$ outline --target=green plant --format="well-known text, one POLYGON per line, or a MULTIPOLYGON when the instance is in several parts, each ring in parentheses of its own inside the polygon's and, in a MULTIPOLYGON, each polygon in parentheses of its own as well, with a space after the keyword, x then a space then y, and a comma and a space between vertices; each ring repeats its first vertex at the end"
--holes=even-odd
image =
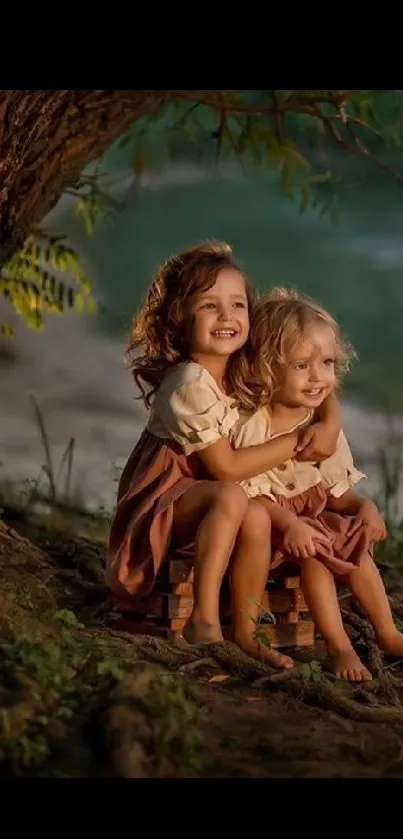
POLYGON ((379 488, 373 498, 384 518, 388 534, 387 540, 377 546, 377 555, 388 559, 399 565, 403 563, 403 441, 393 430, 391 425, 386 444, 379 448, 374 461, 379 479, 379 488))
POLYGON ((126 663, 106 646, 82 634, 82 626, 72 611, 64 609, 47 615, 47 636, 42 638, 39 623, 37 635, 30 627, 30 633, 18 632, 13 633, 7 644, 1 644, 0 652, 0 768, 9 767, 13 774, 22 775, 38 771, 50 758, 60 736, 68 740, 70 727, 80 727, 97 709, 101 709, 109 692, 124 677, 126 665, 132 660, 128 655, 126 663))
POLYGON ((299 664, 299 669, 306 680, 310 681, 317 682, 321 680, 322 674, 322 666, 320 662, 316 660, 312 660, 312 661, 299 664))
POLYGON ((31 400, 33 405, 35 418, 40 434, 45 456, 45 463, 42 467, 42 470, 47 477, 48 483, 49 501, 55 505, 59 499, 58 485, 63 473, 64 468, 66 468, 65 484, 63 498, 65 504, 68 500, 70 496, 75 444, 74 438, 70 439, 62 456, 57 474, 52 459, 48 434, 46 430, 43 414, 35 397, 31 395, 31 400))
MULTIPOLYGON (((35 329, 42 329, 46 315, 61 315, 74 307, 80 311, 95 312, 96 302, 91 292, 91 285, 78 256, 75 250, 66 244, 64 235, 54 235, 44 230, 36 230, 27 237, 22 248, 11 256, 4 265, 0 273, 0 291, 28 326, 35 329), (70 284, 63 278, 68 275, 75 281, 75 285, 70 284)), ((7 324, 1 324, 1 333, 6 337, 13 335, 13 329, 7 324)))
POLYGON ((257 617, 252 616, 248 613, 246 613, 255 625, 252 635, 253 639, 261 646, 270 648, 271 644, 265 625, 266 623, 274 624, 277 622, 274 614, 268 610, 261 604, 257 601, 253 599, 248 599, 249 604, 258 608, 258 613, 257 617))
POLYGON ((198 704, 199 694, 197 685, 184 677, 169 673, 161 675, 154 683, 152 693, 143 700, 139 700, 146 712, 152 719, 154 749, 158 761, 167 760, 181 770, 201 768, 209 763, 209 756, 204 745, 204 738, 199 726, 200 708, 198 704))

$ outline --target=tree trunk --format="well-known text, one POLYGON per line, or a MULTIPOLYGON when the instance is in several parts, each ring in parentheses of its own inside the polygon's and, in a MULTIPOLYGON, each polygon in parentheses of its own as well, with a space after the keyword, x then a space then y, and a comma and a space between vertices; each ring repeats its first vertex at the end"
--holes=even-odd
POLYGON ((166 91, 128 90, 0 90, 0 268, 8 258, 22 243, 27 234, 55 205, 66 188, 74 182, 88 163, 97 158, 137 119, 159 107, 165 98, 166 91))

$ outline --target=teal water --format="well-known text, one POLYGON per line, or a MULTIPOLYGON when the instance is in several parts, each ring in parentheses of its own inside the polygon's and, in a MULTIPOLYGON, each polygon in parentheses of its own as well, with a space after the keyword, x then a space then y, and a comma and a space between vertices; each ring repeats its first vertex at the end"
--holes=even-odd
POLYGON ((351 190, 337 225, 313 210, 300 214, 297 207, 281 195, 276 184, 260 176, 247 179, 234 170, 219 180, 178 171, 167 183, 137 191, 128 207, 116 216, 111 226, 99 226, 94 239, 88 239, 76 222, 63 213, 58 213, 58 226, 70 230, 81 252, 102 303, 100 328, 109 334, 119 335, 125 332, 159 262, 174 251, 208 237, 225 239, 233 245, 235 253, 260 289, 265 290, 276 284, 295 286, 319 300, 339 319, 344 333, 354 345, 360 357, 346 383, 345 393, 356 401, 389 411, 403 411, 402 363, 403 351, 403 197, 387 184, 369 183, 351 190))

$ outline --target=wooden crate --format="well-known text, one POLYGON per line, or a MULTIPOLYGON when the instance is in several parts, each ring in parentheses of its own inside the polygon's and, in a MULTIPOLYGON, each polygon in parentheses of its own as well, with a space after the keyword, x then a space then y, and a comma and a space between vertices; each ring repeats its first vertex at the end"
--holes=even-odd
MULTIPOLYGON (((180 640, 182 630, 192 610, 193 602, 193 569, 191 560, 171 559, 166 564, 152 594, 142 602, 135 612, 125 612, 122 617, 113 621, 113 627, 133 633, 151 635, 174 641, 180 640)), ((314 644, 314 626, 304 599, 298 574, 288 574, 271 581, 267 584, 263 606, 275 616, 275 624, 264 623, 273 647, 306 647, 314 644)), ((221 606, 221 620, 224 637, 231 640, 231 619, 228 590, 224 584, 221 606)))

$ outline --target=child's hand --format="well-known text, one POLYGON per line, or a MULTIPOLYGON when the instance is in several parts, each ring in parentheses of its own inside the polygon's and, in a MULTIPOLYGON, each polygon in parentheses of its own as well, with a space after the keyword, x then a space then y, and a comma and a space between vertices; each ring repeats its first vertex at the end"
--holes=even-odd
POLYGON ((371 500, 363 499, 363 500, 358 513, 356 517, 355 524, 357 528, 363 523, 365 523, 369 532, 370 539, 377 542, 380 541, 384 541, 387 537, 387 532, 385 524, 375 504, 371 500))
POLYGON ((333 455, 336 450, 339 434, 339 429, 333 429, 323 422, 318 422, 307 428, 302 432, 296 447, 297 461, 308 461, 319 462, 324 460, 333 455))
POLYGON ((316 556, 317 551, 315 541, 323 543, 329 550, 330 543, 327 537, 316 530, 307 523, 296 518, 287 528, 284 533, 284 546, 286 551, 299 558, 307 558, 316 556))

